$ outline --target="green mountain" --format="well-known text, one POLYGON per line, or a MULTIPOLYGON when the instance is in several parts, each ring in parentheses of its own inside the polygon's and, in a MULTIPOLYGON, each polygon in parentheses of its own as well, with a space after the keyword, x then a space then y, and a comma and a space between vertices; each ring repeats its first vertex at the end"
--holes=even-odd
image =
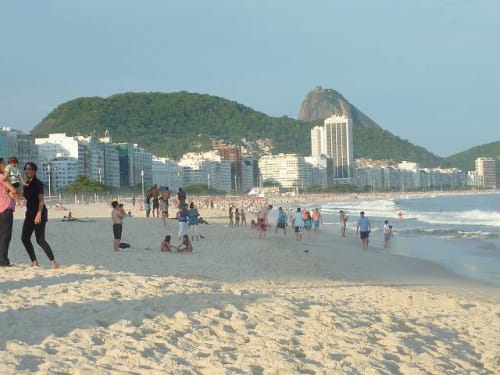
POLYGON ((497 181, 500 181, 500 141, 498 141, 487 144, 473 147, 467 150, 450 156, 445 159, 446 164, 459 168, 465 171, 474 170, 475 168, 475 160, 480 157, 488 157, 496 159, 497 175, 497 181))
MULTIPOLYGON (((65 133, 69 135, 93 135, 102 136, 108 129, 114 142, 125 142, 136 143, 159 156, 167 156, 177 159, 186 152, 210 150, 212 139, 221 139, 235 144, 250 143, 263 139, 272 139, 272 153, 297 153, 303 155, 310 155, 310 128, 323 123, 322 118, 312 121, 297 120, 286 117, 272 117, 235 102, 215 96, 184 92, 172 93, 127 93, 115 95, 105 98, 95 97, 79 98, 60 105, 43 119, 31 132, 34 136, 45 136, 49 133, 65 133)), ((435 166, 442 163, 443 159, 384 130, 346 101, 337 104, 353 115, 354 128, 354 149, 355 157, 369 157, 377 159, 414 160, 425 166, 435 166)), ((331 94, 328 100, 334 100, 331 94)))

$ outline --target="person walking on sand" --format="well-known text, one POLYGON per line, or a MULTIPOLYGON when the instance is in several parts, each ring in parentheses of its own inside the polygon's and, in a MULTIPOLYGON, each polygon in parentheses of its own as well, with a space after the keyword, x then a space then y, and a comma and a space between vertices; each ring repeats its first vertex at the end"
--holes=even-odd
POLYGON ((323 223, 321 215, 319 208, 315 208, 313 211, 312 215, 312 219, 313 227, 314 232, 319 232, 320 224, 324 224, 323 223))
POLYGON ((22 230, 21 240, 35 268, 39 266, 31 239, 30 239, 34 230, 37 244, 42 248, 51 262, 52 268, 57 269, 58 265, 56 261, 52 250, 45 238, 45 230, 48 219, 48 211, 44 201, 44 196, 43 183, 37 177, 37 165, 33 162, 27 162, 24 166, 24 170, 27 180, 23 192, 26 202, 26 212, 22 230))
POLYGON ((339 213, 340 227, 340 231, 341 237, 345 237, 346 231, 346 226, 348 218, 348 217, 343 210, 340 210, 339 213))
POLYGON ((3 158, 0 158, 0 266, 3 267, 10 266, 10 262, 8 256, 9 247, 12 236, 13 222, 13 213, 16 207, 17 189, 8 181, 8 177, 5 171, 5 163, 3 158))
POLYGON ((277 234, 278 230, 279 229, 283 229, 284 235, 285 237, 286 235, 287 217, 287 216, 282 207, 279 207, 278 210, 278 216, 275 230, 275 234, 277 234))
POLYGON ((304 222, 302 217, 301 208, 297 206, 297 209, 292 220, 293 223, 296 236, 296 240, 302 240, 302 235, 304 228, 304 222))
POLYGON ((371 227, 369 219, 365 216, 364 211, 360 211, 360 217, 358 220, 356 230, 356 236, 359 233, 360 238, 362 242, 363 247, 363 251, 368 249, 369 238, 369 234, 371 230, 371 227))
POLYGON ((112 203, 112 210, 111 214, 113 226, 114 246, 114 251, 119 251, 120 249, 121 238, 122 234, 122 230, 123 218, 125 217, 126 213, 122 205, 118 203, 115 199, 112 203))

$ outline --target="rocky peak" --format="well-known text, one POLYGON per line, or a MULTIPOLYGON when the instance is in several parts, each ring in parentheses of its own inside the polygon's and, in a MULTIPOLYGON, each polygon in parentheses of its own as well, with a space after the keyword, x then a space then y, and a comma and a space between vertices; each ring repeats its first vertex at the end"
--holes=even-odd
POLYGON ((306 95, 302 103, 298 118, 299 120, 312 121, 323 120, 333 115, 343 115, 353 119, 353 125, 368 128, 381 128, 378 124, 360 111, 350 103, 338 92, 332 89, 323 89, 322 87, 318 86, 306 95))

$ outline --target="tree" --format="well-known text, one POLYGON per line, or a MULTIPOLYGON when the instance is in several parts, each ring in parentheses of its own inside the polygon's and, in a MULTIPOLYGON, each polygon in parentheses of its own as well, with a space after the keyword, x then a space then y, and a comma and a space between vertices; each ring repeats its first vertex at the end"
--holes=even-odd
POLYGON ((74 183, 70 184, 64 189, 64 193, 73 194, 87 194, 85 195, 99 193, 103 192, 104 188, 102 184, 97 181, 93 180, 87 176, 81 175, 77 177, 74 183))

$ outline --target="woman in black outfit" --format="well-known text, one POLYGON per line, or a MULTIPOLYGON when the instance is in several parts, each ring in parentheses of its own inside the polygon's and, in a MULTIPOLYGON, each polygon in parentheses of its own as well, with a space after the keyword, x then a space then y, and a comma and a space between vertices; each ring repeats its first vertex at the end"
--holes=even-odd
POLYGON ((35 268, 39 266, 31 239, 33 231, 35 232, 35 237, 38 244, 44 251, 51 262, 52 268, 58 268, 58 264, 55 260, 52 250, 50 246, 45 239, 45 228, 48 218, 47 209, 44 202, 44 198, 43 183, 36 177, 37 169, 37 165, 31 161, 25 164, 24 169, 27 181, 27 185, 23 189, 23 194, 26 200, 26 206, 27 208, 22 230, 21 240, 35 268))

